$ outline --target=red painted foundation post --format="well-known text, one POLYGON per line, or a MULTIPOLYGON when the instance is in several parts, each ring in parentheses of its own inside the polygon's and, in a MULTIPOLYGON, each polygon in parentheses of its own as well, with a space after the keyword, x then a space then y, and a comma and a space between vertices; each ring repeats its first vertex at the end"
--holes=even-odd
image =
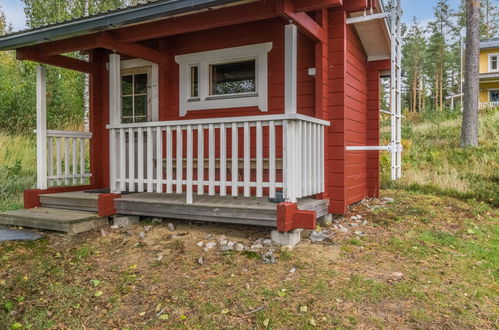
POLYGON ((103 194, 99 194, 98 199, 98 215, 102 217, 106 216, 110 216, 116 214, 116 210, 114 202, 114 199, 121 197, 121 194, 105 193, 103 194))
POLYGON ((277 230, 281 232, 286 232, 290 231, 294 229, 310 229, 312 230, 316 228, 316 212, 312 211, 298 210, 298 205, 295 203, 284 202, 277 205, 277 230))

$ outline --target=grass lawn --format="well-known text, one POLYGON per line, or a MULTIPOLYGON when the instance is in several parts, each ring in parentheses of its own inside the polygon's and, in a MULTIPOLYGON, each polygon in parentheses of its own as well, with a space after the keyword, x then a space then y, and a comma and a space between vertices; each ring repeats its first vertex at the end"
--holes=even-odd
MULTIPOLYGON (((388 181, 386 167, 383 171, 383 196, 394 197, 395 203, 381 203, 380 199, 353 206, 346 217, 338 221, 350 230, 347 234, 333 228, 327 228, 333 235, 327 244, 313 244, 306 238, 291 252, 275 251, 277 264, 263 264, 260 252, 222 252, 217 248, 205 252, 197 243, 225 235, 228 239, 249 245, 260 237, 268 237, 270 230, 260 228, 178 222, 174 238, 165 224, 151 226, 148 222, 126 229, 112 230, 104 237, 98 230, 71 238, 51 233, 38 242, 12 242, 0 244, 0 328, 138 329, 177 328, 257 328, 290 329, 313 328, 443 328, 450 329, 499 328, 499 272, 499 112, 481 116, 480 147, 464 150, 459 148, 459 119, 416 122, 405 126, 404 179, 395 183, 388 181), (368 223, 352 228, 350 216, 360 214, 368 223), (139 239, 140 232, 145 232, 145 238, 139 239)), ((35 152, 33 138, 0 136, 0 210, 21 207, 22 190, 33 186, 35 179, 35 152)), ((384 155, 382 161, 385 166, 389 159, 384 155)))
POLYGON ((369 223, 356 228, 364 232, 364 236, 335 232, 331 243, 312 244, 306 239, 292 252, 276 252, 277 264, 264 264, 257 253, 221 252, 216 248, 206 252, 196 243, 211 234, 215 239, 223 234, 233 241, 248 242, 269 234, 266 230, 249 227, 242 230, 235 226, 177 223, 176 239, 163 223, 149 228, 144 239, 138 237, 148 223, 127 229, 114 230, 103 238, 99 232, 92 232, 72 239, 51 233, 41 241, 25 243, 4 243, 0 245, 0 323, 8 327, 14 325, 35 329, 48 328, 201 328, 313 328, 447 328, 452 329, 493 328, 498 326, 498 243, 497 210, 482 202, 466 202, 450 197, 440 197, 398 190, 385 190, 382 194, 395 198, 395 202, 372 208, 374 202, 354 206, 349 215, 361 214, 369 223), (203 266, 196 262, 200 256, 204 258, 203 266))

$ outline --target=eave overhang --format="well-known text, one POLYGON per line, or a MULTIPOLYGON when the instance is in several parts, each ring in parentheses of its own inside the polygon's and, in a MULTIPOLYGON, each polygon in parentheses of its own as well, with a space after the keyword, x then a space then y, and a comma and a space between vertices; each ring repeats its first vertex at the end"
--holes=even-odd
MULTIPOLYGON (((391 49, 390 33, 387 18, 381 18, 362 22, 353 23, 363 46, 369 61, 375 61, 379 60, 390 59, 391 49)), ((376 8, 373 10, 373 14, 384 13, 384 9, 380 0, 377 0, 376 8)), ((364 15, 368 15, 371 13, 364 11, 351 12, 349 17, 359 17, 364 15)))
POLYGON ((157 20, 169 17, 188 14, 223 6, 252 2, 247 0, 167 0, 165 1, 159 1, 112 11, 78 19, 46 26, 34 29, 17 32, 6 36, 0 37, 0 50, 12 50, 27 46, 98 32, 115 29, 121 27, 157 20))

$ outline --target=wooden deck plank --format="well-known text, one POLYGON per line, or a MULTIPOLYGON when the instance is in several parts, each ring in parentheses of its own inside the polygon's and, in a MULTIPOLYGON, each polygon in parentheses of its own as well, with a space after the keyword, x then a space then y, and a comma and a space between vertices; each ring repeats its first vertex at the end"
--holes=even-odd
POLYGON ((40 195, 40 201, 42 207, 74 210, 78 210, 92 212, 96 212, 98 208, 98 193, 86 193, 82 191, 78 191, 76 192, 68 192, 49 194, 44 194, 40 195))
POLYGON ((108 224, 107 217, 99 217, 96 213, 79 211, 48 208, 41 207, 32 209, 22 209, 0 213, 0 224, 11 225, 50 230, 65 232, 70 234, 74 234, 94 229, 108 224))

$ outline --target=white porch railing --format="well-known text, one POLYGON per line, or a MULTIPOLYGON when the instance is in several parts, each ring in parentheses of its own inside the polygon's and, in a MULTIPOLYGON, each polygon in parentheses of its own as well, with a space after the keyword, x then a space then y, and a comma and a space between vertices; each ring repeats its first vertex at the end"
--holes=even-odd
POLYGON ((489 109, 499 107, 499 102, 480 102, 480 109, 489 109))
POLYGON ((86 161, 89 151, 89 144, 92 134, 88 132, 52 130, 47 130, 47 180, 48 186, 64 186, 82 184, 86 184, 91 176, 86 170, 86 161))
POLYGON ((275 197, 278 190, 283 190, 285 199, 294 202, 298 198, 324 192, 324 126, 328 126, 329 122, 306 116, 295 114, 237 117, 191 120, 108 125, 110 132, 110 184, 112 192, 131 191, 146 192, 186 193, 186 203, 192 203, 193 190, 197 190, 197 194, 222 195, 265 196, 275 197))

